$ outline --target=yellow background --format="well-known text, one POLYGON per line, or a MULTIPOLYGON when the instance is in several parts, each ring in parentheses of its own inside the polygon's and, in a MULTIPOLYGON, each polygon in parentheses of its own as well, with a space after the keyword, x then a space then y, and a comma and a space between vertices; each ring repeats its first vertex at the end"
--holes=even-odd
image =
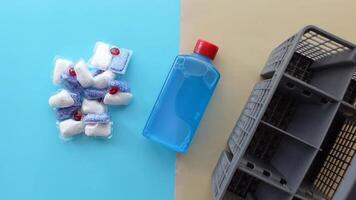
POLYGON ((182 0, 181 15, 181 53, 191 53, 197 39, 202 38, 217 44, 220 48, 215 63, 221 74, 221 79, 214 96, 201 123, 196 136, 189 152, 184 155, 177 155, 176 200, 207 200, 212 199, 211 188, 211 174, 220 153, 226 146, 227 139, 248 97, 253 86, 259 78, 259 74, 271 50, 283 41, 306 25, 313 24, 351 42, 356 44, 356 1, 352 0, 345 1, 339 0, 251 0, 182 0))

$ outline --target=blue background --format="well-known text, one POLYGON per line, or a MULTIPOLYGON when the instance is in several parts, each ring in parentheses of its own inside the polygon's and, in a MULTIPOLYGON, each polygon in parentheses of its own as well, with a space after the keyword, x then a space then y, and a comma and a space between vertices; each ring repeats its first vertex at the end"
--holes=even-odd
POLYGON ((96 199, 141 199, 168 200, 174 198, 175 176, 175 153, 142 137, 142 130, 157 96, 175 56, 178 52, 180 5, 179 0, 146 0, 74 1, 65 0, 59 1, 33 1, 4 1, 0 3, 0 57, 1 77, 0 124, 0 200, 27 199, 43 200, 54 199, 83 199, 87 200, 96 199), (114 122, 114 135, 110 141, 81 137, 68 142, 59 139, 54 113, 48 105, 48 97, 55 93, 58 88, 52 85, 51 78, 54 57, 59 55, 76 61, 80 58, 89 59, 96 41, 103 41, 132 49, 134 54, 126 76, 134 94, 134 101, 128 107, 110 109, 114 122))

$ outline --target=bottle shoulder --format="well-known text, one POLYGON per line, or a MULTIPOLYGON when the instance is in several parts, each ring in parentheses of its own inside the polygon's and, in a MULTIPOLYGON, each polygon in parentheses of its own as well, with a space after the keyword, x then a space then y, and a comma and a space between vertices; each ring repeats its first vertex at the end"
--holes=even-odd
POLYGON ((202 65, 207 67, 214 71, 219 75, 221 75, 220 74, 216 67, 212 62, 211 60, 205 59, 200 56, 197 56, 193 54, 181 54, 177 56, 174 63, 177 64, 187 66, 187 67, 192 66, 192 67, 197 66, 202 66, 202 65))

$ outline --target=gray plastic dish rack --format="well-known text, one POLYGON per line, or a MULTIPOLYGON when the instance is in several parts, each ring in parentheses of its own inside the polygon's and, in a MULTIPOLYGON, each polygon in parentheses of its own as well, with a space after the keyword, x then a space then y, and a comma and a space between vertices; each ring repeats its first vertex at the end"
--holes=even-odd
POLYGON ((347 200, 356 199, 356 161, 354 157, 356 149, 356 76, 356 52, 355 45, 314 26, 307 26, 273 50, 261 74, 263 80, 256 84, 228 140, 228 148, 222 152, 213 173, 212 180, 213 199, 218 200, 305 200, 322 199, 347 200))

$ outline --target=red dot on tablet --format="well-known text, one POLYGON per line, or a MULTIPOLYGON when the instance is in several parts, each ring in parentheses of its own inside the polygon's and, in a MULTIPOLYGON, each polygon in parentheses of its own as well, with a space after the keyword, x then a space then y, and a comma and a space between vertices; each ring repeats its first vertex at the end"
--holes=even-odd
POLYGON ((76 73, 74 69, 72 68, 70 68, 69 71, 69 75, 75 77, 76 75, 76 73))
POLYGON ((110 49, 111 54, 114 56, 116 56, 120 54, 120 52, 119 48, 114 47, 110 49))
POLYGON ((117 93, 118 91, 119 93, 119 88, 116 86, 112 86, 109 91, 110 95, 111 93, 112 95, 117 93))
POLYGON ((73 116, 74 120, 79 121, 82 119, 83 114, 79 111, 77 111, 73 116))

